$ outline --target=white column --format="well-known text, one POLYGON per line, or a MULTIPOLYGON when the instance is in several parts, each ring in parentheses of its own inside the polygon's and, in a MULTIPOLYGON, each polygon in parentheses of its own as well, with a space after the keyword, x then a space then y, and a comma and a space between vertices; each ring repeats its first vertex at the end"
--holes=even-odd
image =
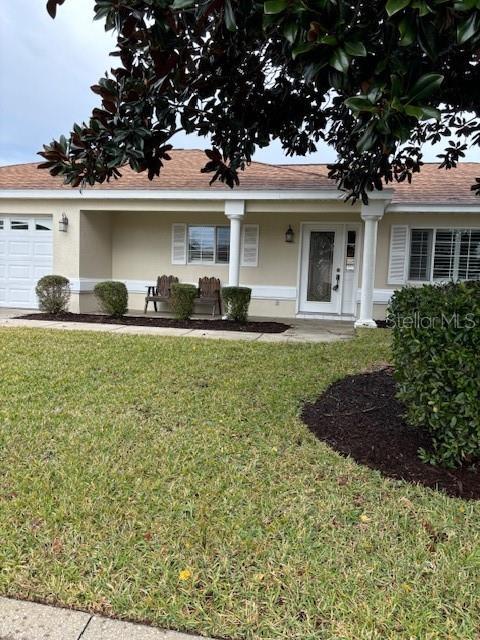
POLYGON ((355 327, 378 328, 373 318, 373 300, 375 276, 378 222, 383 216, 387 202, 383 200, 381 201, 374 201, 367 205, 362 205, 361 217, 364 222, 364 231, 361 292, 359 316, 355 323, 355 327))
POLYGON ((245 202, 242 200, 225 201, 225 215, 230 219, 230 247, 229 270, 229 286, 239 286, 240 280, 240 274, 241 234, 241 225, 245 212, 245 202))

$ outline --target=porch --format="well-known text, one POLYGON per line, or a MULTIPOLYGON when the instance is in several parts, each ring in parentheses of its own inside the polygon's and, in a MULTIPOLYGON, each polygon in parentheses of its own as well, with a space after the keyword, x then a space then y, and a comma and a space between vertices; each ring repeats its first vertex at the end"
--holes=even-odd
MULTIPOLYGON (((375 198, 368 207, 348 204, 337 199, 333 201, 260 201, 228 200, 189 202, 155 202, 129 207, 128 202, 114 210, 82 208, 68 231, 78 234, 78 273, 70 274, 61 263, 55 270, 70 277, 74 291, 72 311, 89 312, 97 309, 92 289, 99 280, 111 279, 124 281, 129 291, 129 308, 136 312, 143 309, 147 287, 154 285, 159 274, 174 275, 183 283, 198 284, 198 279, 206 276, 220 279, 222 286, 246 286, 252 289, 250 315, 265 318, 283 317, 293 319, 357 322, 357 326, 374 326, 374 298, 377 230, 388 200, 375 198)), ((59 239, 65 245, 76 238, 64 236, 59 239)), ((169 312, 169 306, 161 305, 158 312, 169 312)), ((71 272, 71 255, 67 257, 71 272)))

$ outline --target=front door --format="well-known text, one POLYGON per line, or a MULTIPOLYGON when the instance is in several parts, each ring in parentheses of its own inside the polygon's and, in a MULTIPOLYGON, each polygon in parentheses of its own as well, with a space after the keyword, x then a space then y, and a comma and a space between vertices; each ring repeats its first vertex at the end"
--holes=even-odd
POLYGON ((342 290, 342 274, 344 231, 343 225, 304 225, 302 245, 302 255, 299 312, 340 314, 341 310, 342 290))

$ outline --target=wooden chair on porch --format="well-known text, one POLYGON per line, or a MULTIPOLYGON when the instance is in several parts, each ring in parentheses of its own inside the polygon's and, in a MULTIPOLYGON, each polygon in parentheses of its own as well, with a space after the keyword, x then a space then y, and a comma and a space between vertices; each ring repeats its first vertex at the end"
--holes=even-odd
POLYGON ((144 313, 147 313, 148 302, 153 302, 155 311, 157 311, 157 303, 162 302, 169 302, 171 297, 171 288, 172 284, 180 282, 177 276, 172 276, 162 275, 157 278, 157 286, 148 286, 148 291, 145 300, 145 304, 144 313))
POLYGON ((199 279, 198 288, 198 297, 197 302, 201 304, 212 304, 212 316, 214 316, 216 308, 218 307, 219 314, 222 315, 221 292, 221 284, 219 278, 209 277, 204 277, 199 279))

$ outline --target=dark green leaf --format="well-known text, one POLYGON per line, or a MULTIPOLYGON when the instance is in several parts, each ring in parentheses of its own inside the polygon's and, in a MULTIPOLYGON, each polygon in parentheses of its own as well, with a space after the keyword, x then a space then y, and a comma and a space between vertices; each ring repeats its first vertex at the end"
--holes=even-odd
POLYGON ((354 112, 363 112, 361 111, 370 112, 377 110, 375 106, 366 96, 355 96, 357 97, 352 97, 345 100, 345 105, 350 108, 354 112))
POLYGON ((174 0, 172 7, 173 10, 182 10, 184 9, 193 7, 195 3, 195 0, 174 0))
POLYGON ((292 49, 292 56, 295 60, 298 56, 308 52, 318 47, 317 43, 302 43, 292 49))
POLYGON ((386 6, 386 10, 389 16, 391 16, 400 11, 406 7, 410 5, 411 0, 388 0, 386 6))
POLYGON ((330 59, 330 65, 338 71, 342 73, 345 73, 349 70, 350 60, 344 49, 338 47, 334 52, 330 59))
POLYGON ((416 23, 414 19, 408 16, 403 17, 398 26, 399 31, 401 36, 400 43, 401 46, 408 46, 414 42, 416 35, 416 23))
POLYGON ((478 13, 472 13, 468 19, 458 25, 457 30, 457 40, 459 44, 463 44, 472 38, 476 34, 478 33, 478 13))
POLYGON ((344 47, 347 54, 354 57, 363 57, 367 56, 367 51, 363 43, 358 41, 348 41, 350 42, 345 42, 344 47))
POLYGON ((226 26, 229 31, 236 31, 237 27, 234 12, 231 4, 231 0, 225 0, 224 13, 224 17, 226 26))
POLYGON ((440 87, 444 80, 444 76, 439 74, 431 73, 422 76, 414 85, 411 89, 408 96, 409 100, 409 103, 417 103, 430 96, 440 87))
POLYGON ((292 45, 295 41, 299 30, 299 25, 297 21, 293 20, 286 23, 283 28, 283 35, 292 45))
POLYGON ((264 10, 265 14, 277 14, 283 12, 287 8, 288 4, 288 0, 266 0, 264 3, 264 10))

